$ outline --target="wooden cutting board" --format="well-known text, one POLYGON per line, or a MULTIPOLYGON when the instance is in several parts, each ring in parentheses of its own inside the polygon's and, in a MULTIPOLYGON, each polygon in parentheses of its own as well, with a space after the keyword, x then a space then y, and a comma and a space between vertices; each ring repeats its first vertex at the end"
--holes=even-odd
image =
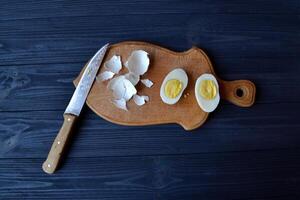
MULTIPOLYGON (((207 55, 201 49, 194 47, 187 51, 183 52, 175 52, 159 46, 143 42, 130 41, 115 44, 110 46, 103 61, 98 74, 104 71, 103 63, 109 59, 114 55, 120 55, 123 65, 133 50, 143 50, 149 53, 150 61, 149 69, 140 79, 150 79, 154 84, 151 88, 147 88, 140 81, 136 87, 139 95, 147 95, 151 100, 142 106, 137 106, 132 99, 127 103, 128 111, 122 110, 115 107, 112 102, 112 93, 107 88, 107 82, 101 82, 95 81, 87 98, 87 105, 97 114, 101 117, 111 122, 124 125, 136 126, 145 125, 158 124, 175 123, 179 124, 186 130, 192 130, 202 125, 208 117, 208 113, 204 112, 199 106, 196 100, 195 95, 194 88, 196 80, 202 73, 212 73, 218 80, 221 98, 227 100, 236 105, 242 107, 249 107, 254 103, 256 90, 255 86, 251 81, 245 80, 225 81, 219 78, 215 73, 212 65, 207 55), (160 88, 165 76, 171 71, 178 67, 184 68, 189 78, 187 87, 178 103, 173 105, 168 105, 162 102, 160 95, 160 88)), ((83 72, 83 69, 80 74, 74 81, 75 86, 78 84, 80 77, 83 72)), ((127 70, 124 66, 118 75, 127 73, 127 70)))

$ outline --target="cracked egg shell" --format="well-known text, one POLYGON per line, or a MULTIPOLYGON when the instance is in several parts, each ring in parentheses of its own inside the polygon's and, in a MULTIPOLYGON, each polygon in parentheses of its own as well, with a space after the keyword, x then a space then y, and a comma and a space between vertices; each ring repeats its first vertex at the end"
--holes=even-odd
POLYGON ((148 69, 150 61, 147 52, 142 50, 136 50, 132 52, 125 64, 125 67, 128 68, 129 72, 130 72, 139 76, 144 74, 148 69))
POLYGON ((133 73, 130 72, 124 75, 126 79, 128 79, 134 86, 139 82, 140 78, 139 76, 133 73))
POLYGON ((118 108, 128 111, 126 104, 126 100, 123 98, 119 99, 116 99, 112 101, 114 105, 118 108))
POLYGON ((107 70, 112 72, 116 74, 118 74, 121 69, 122 69, 122 65, 120 56, 117 56, 116 55, 112 56, 108 61, 106 61, 104 65, 107 70))
POLYGON ((149 97, 147 96, 142 96, 135 94, 133 97, 134 102, 139 106, 141 106, 145 104, 147 100, 148 101, 149 101, 149 97))
POLYGON ((125 93, 123 98, 127 101, 130 99, 131 99, 131 97, 137 93, 137 91, 133 84, 132 84, 129 80, 125 79, 123 80, 123 84, 125 88, 125 93))
POLYGON ((114 73, 110 71, 105 71, 103 72, 96 77, 96 80, 99 81, 103 82, 104 81, 111 79, 114 75, 114 73))
POLYGON ((126 76, 122 75, 117 77, 116 77, 112 79, 108 82, 107 88, 111 90, 114 90, 118 82, 126 78, 124 77, 126 76))
POLYGON ((107 87, 113 92, 113 95, 115 99, 120 99, 124 98, 127 102, 135 93, 136 95, 137 91, 133 84, 122 75, 115 78, 110 81, 107 87))

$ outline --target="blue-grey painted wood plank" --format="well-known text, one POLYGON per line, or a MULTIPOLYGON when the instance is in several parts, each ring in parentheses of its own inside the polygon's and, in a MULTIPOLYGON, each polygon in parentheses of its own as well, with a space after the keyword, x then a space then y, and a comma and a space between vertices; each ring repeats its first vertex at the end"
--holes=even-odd
MULTIPOLYGON (((268 149, 299 149, 300 140, 299 133, 300 126, 298 117, 299 103, 294 104, 290 103, 282 104, 266 104, 256 105, 250 109, 244 109, 238 108, 232 105, 220 105, 216 112, 212 113, 207 122, 201 127, 191 132, 187 132, 177 125, 144 126, 136 127, 130 127, 115 125, 100 118, 90 111, 86 109, 82 114, 82 119, 79 124, 79 128, 73 140, 69 157, 117 156, 136 155, 153 155, 180 154, 216 152, 247 151, 252 151, 268 149)), ((51 145, 62 123, 62 112, 52 111, 29 111, 25 112, 3 112, 0 116, 0 158, 42 158, 46 156, 51 145)))
POLYGON ((50 176, 42 172, 40 166, 43 159, 0 159, 0 171, 6 173, 1 173, 0 186, 0 199, 7 199, 131 199, 144 199, 216 199, 295 199, 299 195, 300 175, 299 170, 300 164, 299 159, 300 151, 289 150, 271 151, 265 151, 217 153, 190 155, 133 157, 77 158, 68 159, 61 170, 57 174, 50 176))
POLYGON ((60 17, 77 17, 106 15, 110 16, 121 15, 140 15, 177 14, 200 14, 265 14, 263 15, 271 14, 278 15, 283 14, 287 15, 292 14, 299 14, 300 6, 299 1, 295 0, 284 1, 278 0, 266 0, 262 1, 258 0, 254 0, 250 2, 236 0, 232 1, 220 1, 216 0, 208 1, 199 1, 195 0, 191 1, 175 0, 169 1, 171 0, 155 0, 149 1, 145 0, 133 1, 124 0, 118 1, 104 0, 100 1, 94 0, 80 1, 76 0, 70 1, 43 1, 25 0, 21 2, 17 0, 10 0, 12 1, 2 3, 0 17, 1 15, 1 20, 17 20, 41 18, 60 17))
MULTIPOLYGON (((195 45, 205 49, 212 55, 216 57, 250 57, 254 59, 260 58, 287 57, 297 57, 299 54, 299 37, 300 33, 299 26, 300 20, 297 14, 291 15, 263 15, 243 14, 239 15, 227 14, 215 14, 207 15, 200 13, 162 14, 156 15, 155 10, 153 15, 145 16, 145 19, 139 15, 116 15, 108 16, 104 15, 92 16, 38 18, 22 20, 5 21, 0 21, 0 52, 1 66, 8 66, 16 64, 60 63, 71 62, 82 62, 86 60, 103 44, 109 42, 113 43, 126 40, 143 40, 156 43, 173 49, 179 51, 185 50, 195 45)), ((104 5, 98 12, 105 9, 104 5)))

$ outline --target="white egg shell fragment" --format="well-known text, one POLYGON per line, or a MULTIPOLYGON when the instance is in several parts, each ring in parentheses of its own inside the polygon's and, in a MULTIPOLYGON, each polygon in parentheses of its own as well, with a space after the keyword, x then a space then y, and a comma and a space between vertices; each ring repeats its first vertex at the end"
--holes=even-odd
POLYGON ((195 89, 195 93, 196 99, 199 105, 203 111, 207 112, 211 112, 215 110, 218 105, 220 101, 219 88, 218 83, 215 77, 211 74, 203 74, 196 80, 195 89), (217 88, 217 92, 215 98, 211 100, 208 100, 202 97, 199 90, 200 85, 203 80, 212 80, 215 84, 217 88))
POLYGON ((120 99, 124 97, 125 95, 126 90, 124 85, 123 82, 123 80, 126 78, 123 76, 119 76, 117 77, 112 79, 108 84, 107 88, 111 90, 113 93, 114 98, 116 99, 120 99))
POLYGON ((140 78, 139 76, 133 73, 130 72, 124 75, 126 79, 128 79, 134 86, 139 82, 140 78))
POLYGON ((116 99, 120 99, 125 97, 126 89, 122 81, 118 82, 112 91, 113 91, 113 97, 116 99))
POLYGON ((106 69, 116 74, 118 74, 121 69, 122 69, 122 65, 120 56, 117 56, 116 55, 112 56, 108 61, 106 61, 104 65, 106 69))
POLYGON ((97 82, 98 81, 102 81, 101 82, 111 79, 114 75, 114 73, 110 71, 105 71, 101 73, 96 77, 97 82))
POLYGON ((129 81, 129 80, 125 79, 123 81, 124 88, 125 86, 125 92, 126 90, 124 97, 127 102, 130 98, 131 100, 131 97, 137 93, 137 91, 133 84, 129 81))
POLYGON ((108 89, 113 90, 114 90, 114 89, 119 81, 121 81, 126 78, 125 77, 124 75, 120 75, 120 76, 114 78, 110 80, 107 86, 108 89))
POLYGON ((126 101, 123 97, 122 99, 117 99, 113 100, 113 103, 116 107, 127 111, 128 110, 126 105, 126 101))
POLYGON ((108 84, 108 88, 111 90, 112 90, 114 98, 116 99, 120 99, 124 98, 126 102, 127 101, 135 94, 137 93, 137 91, 133 84, 122 75, 111 80, 108 84))
POLYGON ((142 96, 147 103, 149 100, 149 96, 142 95, 141 98, 142 96))
POLYGON ((129 71, 130 72, 139 76, 144 74, 148 69, 148 68, 150 61, 147 52, 142 50, 136 50, 132 52, 125 64, 125 67, 127 67, 129 71))
POLYGON ((149 88, 153 86, 153 82, 151 80, 147 79, 142 79, 141 81, 145 86, 149 88))
POLYGON ((147 98, 148 101, 149 99, 149 97, 148 96, 144 96, 134 95, 133 98, 134 102, 139 106, 141 106, 145 104, 147 98))
POLYGON ((185 71, 181 68, 177 68, 168 73, 164 79, 160 89, 160 96, 163 102, 171 105, 177 103, 181 97, 183 92, 186 88, 188 83, 188 77, 185 71), (176 79, 182 82, 182 89, 180 93, 174 98, 170 98, 166 96, 164 90, 167 82, 172 79, 176 79))

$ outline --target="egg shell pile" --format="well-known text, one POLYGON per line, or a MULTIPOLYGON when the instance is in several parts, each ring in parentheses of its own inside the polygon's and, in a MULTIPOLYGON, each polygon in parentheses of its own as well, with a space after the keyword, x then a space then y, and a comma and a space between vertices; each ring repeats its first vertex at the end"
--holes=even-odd
MULTIPOLYGON (((135 87, 140 80, 140 76, 144 75, 147 71, 150 63, 150 60, 147 52, 142 50, 134 50, 128 58, 128 59, 124 64, 128 71, 126 74, 117 76, 118 77, 112 78, 119 73, 122 68, 121 56, 114 55, 107 61, 104 64, 105 71, 101 73, 97 76, 97 80, 103 82, 111 79, 108 84, 107 88, 112 91, 113 97, 112 103, 118 108, 128 111, 126 104, 132 97, 136 105, 140 106, 144 105, 148 100, 149 102, 149 97, 145 95, 137 95, 137 91, 135 87)), ((145 86, 150 88, 154 83, 148 79, 144 79, 141 81, 145 86)))

